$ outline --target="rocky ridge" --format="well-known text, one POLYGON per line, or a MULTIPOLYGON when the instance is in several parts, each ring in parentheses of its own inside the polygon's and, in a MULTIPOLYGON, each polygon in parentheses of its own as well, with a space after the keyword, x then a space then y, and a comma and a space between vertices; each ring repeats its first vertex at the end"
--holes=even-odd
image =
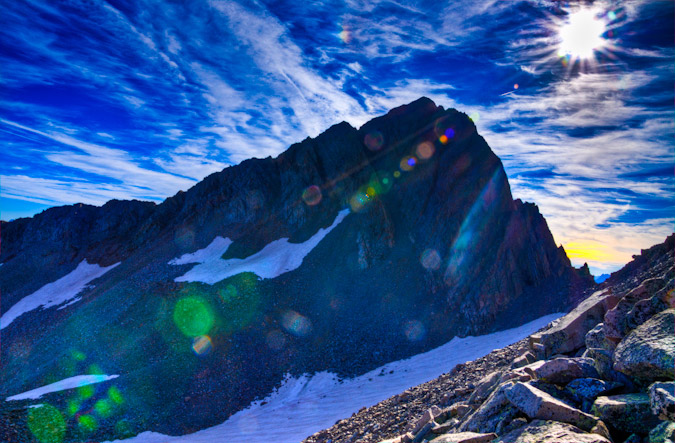
POLYGON ((527 339, 478 359, 456 367, 449 373, 359 412, 308 438, 305 443, 379 442, 384 443, 428 442, 443 443, 518 443, 543 442, 634 443, 641 442, 662 443, 675 441, 675 293, 675 234, 668 237, 664 243, 643 251, 568 314, 527 339))

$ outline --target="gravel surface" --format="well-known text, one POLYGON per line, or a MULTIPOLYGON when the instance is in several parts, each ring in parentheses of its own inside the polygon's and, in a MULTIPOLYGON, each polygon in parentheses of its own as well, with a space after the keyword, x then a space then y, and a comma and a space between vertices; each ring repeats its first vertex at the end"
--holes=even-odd
POLYGON ((363 408, 349 418, 338 421, 334 426, 310 436, 302 443, 374 443, 399 436, 407 431, 410 425, 429 408, 434 405, 442 407, 468 399, 478 381, 492 371, 509 369, 513 359, 528 351, 527 338, 504 348, 495 350, 489 354, 473 361, 458 365, 451 371, 433 380, 409 389, 369 408, 363 408))

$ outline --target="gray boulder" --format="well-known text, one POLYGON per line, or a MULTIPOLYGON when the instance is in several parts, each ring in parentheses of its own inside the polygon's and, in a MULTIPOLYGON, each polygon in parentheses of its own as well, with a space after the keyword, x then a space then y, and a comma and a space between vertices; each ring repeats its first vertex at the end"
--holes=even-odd
POLYGON ((494 440, 498 436, 493 433, 484 433, 464 432, 460 432, 462 433, 446 434, 442 435, 432 441, 435 443, 488 443, 494 440))
POLYGON ((587 349, 601 349, 613 352, 617 344, 611 341, 606 338, 604 330, 604 323, 600 323, 597 325, 586 334, 585 339, 585 344, 587 349))
POLYGON ((593 360, 589 358, 577 357, 579 358, 558 358, 547 361, 543 364, 535 369, 534 372, 537 378, 546 382, 564 385, 577 378, 589 377, 598 378, 598 373, 594 366, 593 360))
POLYGON ((617 304, 619 297, 605 290, 601 290, 594 293, 583 301, 567 315, 562 318, 552 327, 546 331, 531 335, 529 339, 531 349, 540 357, 548 357, 555 354, 572 352, 582 347, 587 333, 603 320, 606 312, 617 304))
POLYGON ((647 434, 658 422, 657 418, 651 414, 650 405, 650 400, 647 394, 639 393, 637 394, 628 394, 612 396, 601 396, 596 399, 592 408, 592 413, 612 428, 622 432, 628 433, 647 434))
POLYGON ((602 380, 595 378, 579 378, 568 383, 565 389, 568 392, 579 401, 592 401, 597 397, 601 395, 610 393, 615 390, 623 386, 621 383, 602 380))
POLYGON ((495 431, 500 422, 510 421, 519 415, 519 411, 510 403, 505 394, 505 393, 515 383, 510 381, 502 384, 496 389, 478 409, 468 416, 460 426, 458 430, 464 432, 466 431, 484 433, 490 433, 495 431))
POLYGON ((626 323, 626 318, 637 302, 651 297, 662 288, 663 288, 666 282, 660 278, 652 278, 644 281, 637 287, 633 289, 623 296, 613 308, 606 313, 604 318, 603 327, 606 337, 617 342, 623 338, 630 330, 629 326, 626 323))
POLYGON ((671 421, 664 421, 651 430, 649 434, 649 443, 674 443, 675 437, 675 423, 671 421))
POLYGON ((619 343, 614 355, 614 369, 623 373, 645 384, 655 381, 675 379, 675 309, 669 309, 654 316, 634 330, 619 343))
POLYGON ((554 420, 572 424, 586 430, 590 430, 598 423, 596 418, 582 411, 572 407, 541 390, 527 383, 516 383, 505 391, 506 398, 518 409, 532 419, 537 419, 554 420))
POLYGON ((555 421, 534 420, 528 425, 517 429, 506 434, 495 440, 494 443, 612 443, 608 439, 598 434, 589 434, 572 425, 555 421))
POLYGON ((675 421, 675 382, 657 382, 650 385, 648 392, 649 392, 650 404, 652 413, 663 420, 675 421))

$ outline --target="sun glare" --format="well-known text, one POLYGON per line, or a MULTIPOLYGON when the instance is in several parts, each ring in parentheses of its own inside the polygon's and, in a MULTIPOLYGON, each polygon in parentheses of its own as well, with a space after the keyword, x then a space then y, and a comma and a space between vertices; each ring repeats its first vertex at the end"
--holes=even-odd
POLYGON ((558 31, 561 42, 558 51, 558 55, 562 57, 567 56, 582 59, 588 59, 594 57, 594 52, 604 46, 606 41, 603 36, 606 30, 606 25, 604 21, 597 16, 597 12, 592 9, 581 9, 574 12, 570 13, 567 22, 562 25, 558 31))

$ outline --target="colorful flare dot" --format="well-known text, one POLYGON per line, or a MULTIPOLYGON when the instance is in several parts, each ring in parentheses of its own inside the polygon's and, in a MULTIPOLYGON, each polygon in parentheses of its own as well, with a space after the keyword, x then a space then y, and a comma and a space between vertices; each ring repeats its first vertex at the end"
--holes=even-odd
POLYGON ((208 335, 202 335, 204 336, 195 337, 193 340, 192 348, 195 353, 200 356, 208 354, 212 348, 212 341, 208 335))
POLYGON ((64 419, 60 412, 54 407, 48 404, 38 408, 31 408, 28 413, 27 425, 29 429, 35 438, 42 443, 59 443, 63 441, 66 430, 66 424, 64 419))
POLYGON ((416 159, 415 158, 410 156, 405 156, 400 162, 399 166, 402 171, 411 171, 413 170, 416 163, 416 159))
POLYGON ((448 128, 444 131, 444 135, 449 139, 453 139, 455 136, 455 132, 453 128, 448 128))
POLYGON ((84 353, 74 350, 76 351, 72 351, 71 356, 77 361, 82 361, 86 359, 86 355, 84 353))
POLYGON ((435 149, 431 143, 427 142, 422 142, 417 146, 416 151, 417 156, 421 159, 424 160, 431 158, 435 151, 435 149))
POLYGON ((513 85, 513 88, 517 90, 519 87, 519 83, 518 85, 517 83, 513 85))
POLYGON ((119 389, 113 386, 108 391, 108 398, 114 403, 118 405, 120 405, 125 402, 124 401, 123 397, 119 389))
POLYGON ((344 27, 338 35, 339 38, 345 43, 350 43, 352 38, 351 33, 348 28, 344 27))
POLYGON ((207 303, 198 297, 186 297, 178 301, 175 307, 173 316, 174 322, 180 331, 185 335, 191 337, 195 337, 207 334, 213 325, 214 319, 212 312, 207 303))
POLYGON ((67 411, 68 415, 73 416, 78 412, 80 408, 80 404, 79 402, 74 400, 69 400, 67 406, 67 411))
POLYGON ((477 112, 473 112, 473 113, 469 115, 469 118, 475 123, 477 123, 480 119, 480 114, 477 112))
POLYGON ((235 300, 237 298, 238 292, 237 288, 233 284, 229 284, 223 289, 218 290, 218 295, 221 301, 225 303, 235 300))
POLYGON ((404 332, 406 337, 409 341, 419 341, 423 339, 426 335, 426 331, 424 326, 419 320, 413 320, 406 323, 404 328, 404 332))
POLYGON ((439 137, 439 141, 443 144, 447 144, 449 140, 447 136, 444 134, 439 137))
POLYGON ((321 202, 322 198, 322 193, 320 188, 315 185, 311 185, 304 190, 302 196, 303 201, 310 206, 314 206, 321 202))
POLYGON ((384 138, 382 134, 378 131, 373 131, 369 133, 364 137, 364 143, 370 151, 377 151, 381 149, 384 143, 384 138))
POLYGON ((306 317, 294 311, 287 311, 282 317, 282 325, 286 331, 296 336, 301 337, 307 336, 311 332, 312 326, 311 321, 306 317))
POLYGON ((91 398, 94 394, 95 393, 95 389, 93 385, 86 385, 78 388, 78 393, 80 397, 80 398, 85 399, 91 398))
POLYGON ((356 212, 362 210, 365 205, 370 202, 374 195, 369 195, 363 192, 357 192, 350 200, 350 205, 352 210, 356 212))
POLYGON ((441 259, 439 253, 434 249, 427 249, 421 254, 420 261, 424 269, 435 270, 439 269, 441 263, 441 259))
POLYGON ((79 417, 78 418, 78 424, 81 429, 87 432, 91 432, 97 429, 97 423, 95 419, 90 415, 83 415, 79 417))
POLYGON ((114 405, 111 401, 106 399, 103 399, 96 402, 94 406, 94 409, 100 417, 106 418, 112 415, 114 405))
POLYGON ((395 171, 393 174, 393 175, 395 178, 399 178, 401 174, 399 171, 395 171))

